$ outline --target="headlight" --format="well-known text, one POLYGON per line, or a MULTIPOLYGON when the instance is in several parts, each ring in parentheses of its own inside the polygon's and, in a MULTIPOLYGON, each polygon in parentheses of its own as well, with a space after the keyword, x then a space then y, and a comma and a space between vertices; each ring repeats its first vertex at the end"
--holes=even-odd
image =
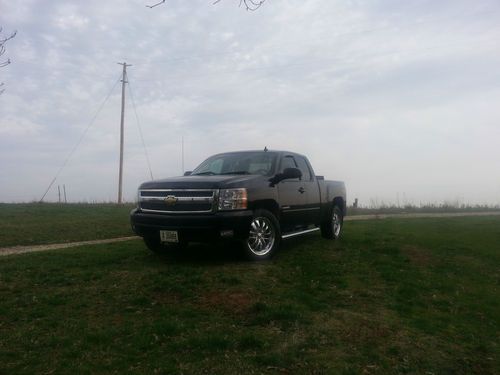
POLYGON ((230 210, 247 209, 247 190, 243 188, 239 188, 237 189, 220 189, 219 197, 218 210, 230 210))

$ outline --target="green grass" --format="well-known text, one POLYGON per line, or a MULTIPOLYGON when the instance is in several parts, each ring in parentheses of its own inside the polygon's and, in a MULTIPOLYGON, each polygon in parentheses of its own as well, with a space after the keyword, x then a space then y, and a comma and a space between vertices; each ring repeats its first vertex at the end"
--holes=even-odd
POLYGON ((54 204, 50 203, 12 204, 0 203, 0 247, 42 244, 88 240, 101 239, 133 235, 130 227, 128 214, 133 207, 132 205, 100 204, 54 204))
POLYGON ((243 262, 231 246, 220 247, 190 246, 185 253, 173 253, 163 258, 150 254, 139 240, 122 243, 4 257, 0 258, 0 374, 31 373, 138 373, 233 374, 237 373, 346 374, 500 374, 499 336, 500 310, 500 217, 466 217, 460 218, 385 220, 346 223, 344 238, 336 244, 312 235, 285 242, 275 259, 264 263, 243 262))
MULTIPOLYGON (((0 203, 0 247, 23 246, 110 238, 133 235, 129 222, 129 212, 135 206, 131 204, 120 205, 114 204, 99 204, 73 203, 69 204, 43 203, 14 204, 0 203)), ((372 214, 390 213, 459 212, 479 211, 484 210, 494 211, 499 209, 483 207, 470 207, 462 209, 445 208, 441 207, 434 209, 429 209, 412 207, 400 208, 389 207, 376 209, 356 208, 348 208, 349 215, 372 214)))

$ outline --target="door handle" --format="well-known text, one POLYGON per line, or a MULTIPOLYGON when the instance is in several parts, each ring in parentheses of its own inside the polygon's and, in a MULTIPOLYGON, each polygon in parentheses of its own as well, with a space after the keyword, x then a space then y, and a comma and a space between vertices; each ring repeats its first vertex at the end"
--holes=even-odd
POLYGON ((306 190, 302 187, 301 186, 298 190, 302 195, 305 191, 306 190))

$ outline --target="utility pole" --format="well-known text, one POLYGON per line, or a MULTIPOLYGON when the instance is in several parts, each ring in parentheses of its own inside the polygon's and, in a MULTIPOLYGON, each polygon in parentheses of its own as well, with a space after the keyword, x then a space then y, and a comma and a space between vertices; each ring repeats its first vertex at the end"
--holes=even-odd
POLYGON ((182 136, 181 141, 181 149, 182 159, 181 157, 182 161, 181 160, 182 167, 182 173, 183 175, 185 171, 184 166, 184 136, 182 136))
POLYGON ((123 159, 124 137, 124 127, 125 105, 125 84, 127 83, 126 79, 127 75, 126 70, 127 66, 131 66, 130 64, 126 64, 126 62, 118 63, 118 64, 123 66, 122 81, 121 79, 122 85, 122 91, 121 112, 120 135, 120 158, 119 173, 118 196, 118 204, 122 204, 122 192, 123 170, 123 159))

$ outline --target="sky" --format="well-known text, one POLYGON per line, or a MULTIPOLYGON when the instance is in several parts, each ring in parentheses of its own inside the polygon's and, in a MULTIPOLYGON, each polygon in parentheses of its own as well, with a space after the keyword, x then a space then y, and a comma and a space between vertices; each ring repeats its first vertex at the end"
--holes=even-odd
POLYGON ((191 170, 213 153, 264 148, 295 151, 308 156, 317 174, 346 183, 349 205, 357 197, 361 205, 451 203, 500 205, 500 5, 498 1, 301 0, 268 0, 254 13, 238 6, 240 0, 223 0, 214 5, 212 0, 170 0, 152 9, 146 7, 157 0, 15 1, 0 0, 0 23, 4 36, 17 29, 17 36, 6 44, 6 53, 0 60, 11 59, 11 65, 0 69, 0 79, 6 91, 0 96, 0 202, 26 202, 39 200, 54 177, 58 176, 44 200, 58 201, 57 185, 66 187, 68 201, 117 201, 121 90, 119 61, 129 63, 125 114, 124 199, 134 201, 139 183, 150 179, 147 156, 155 179, 182 174, 182 147, 184 143, 184 170, 191 170))

